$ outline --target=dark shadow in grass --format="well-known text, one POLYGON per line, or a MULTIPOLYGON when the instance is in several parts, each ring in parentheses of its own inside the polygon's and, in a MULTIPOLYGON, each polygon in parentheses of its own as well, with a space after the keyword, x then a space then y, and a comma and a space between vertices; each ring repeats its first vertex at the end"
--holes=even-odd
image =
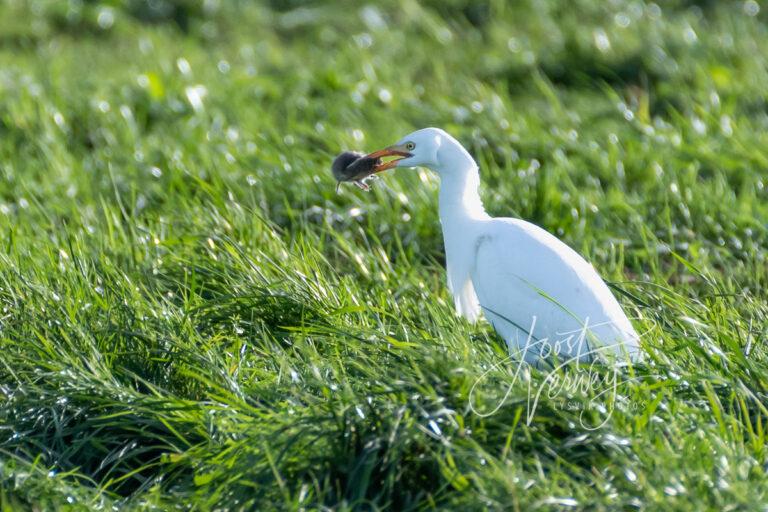
POLYGON ((323 315, 311 305, 289 294, 262 289, 257 289, 246 295, 221 295, 209 298, 205 304, 189 312, 198 330, 204 333, 210 333, 226 330, 239 329, 244 337, 258 336, 264 329, 274 335, 284 335, 290 332, 290 328, 308 325, 323 325, 323 315))
MULTIPOLYGON (((77 384, 61 382, 59 386, 30 387, 24 392, 20 389, 13 391, 0 409, 0 418, 3 424, 11 427, 0 432, 0 448, 30 461, 41 456, 43 463, 57 471, 74 471, 102 484, 110 482, 108 490, 124 497, 147 489, 163 478, 162 461, 167 454, 176 453, 192 444, 202 442, 203 438, 190 421, 178 421, 187 415, 193 415, 194 406, 181 402, 170 403, 158 398, 143 397, 135 400, 110 394, 98 385, 87 387, 81 379, 77 384), (173 417, 174 428, 169 428, 167 420, 173 417)), ((59 379, 59 375, 50 375, 50 381, 59 379)))
POLYGON ((237 441, 235 447, 238 454, 233 466, 221 467, 213 473, 212 488, 228 488, 227 496, 219 496, 217 505, 225 508, 234 503, 262 503, 269 500, 269 489, 276 489, 275 468, 279 468, 279 484, 291 494, 298 494, 304 486, 312 488, 322 483, 323 493, 313 497, 313 503, 334 508, 343 502, 353 509, 373 509, 414 510, 430 498, 440 502, 447 485, 435 456, 442 444, 425 433, 419 422, 419 414, 407 405, 380 409, 361 405, 362 419, 356 409, 330 399, 313 410, 311 416, 290 417, 280 414, 261 429, 251 428, 237 441), (240 475, 233 482, 232 475, 240 475))

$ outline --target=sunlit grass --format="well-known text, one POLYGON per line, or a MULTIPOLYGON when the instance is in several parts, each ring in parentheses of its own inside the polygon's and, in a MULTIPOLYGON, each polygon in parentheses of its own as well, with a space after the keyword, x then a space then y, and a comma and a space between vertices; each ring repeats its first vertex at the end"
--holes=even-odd
POLYGON ((11 2, 0 5, 0 499, 3 509, 297 509, 641 509, 688 510, 759 509, 768 499, 766 440, 768 233, 767 13, 754 3, 579 1, 482 2, 392 1, 362 7, 355 2, 11 2), (493 215, 522 217, 543 226, 584 254, 610 283, 643 337, 646 360, 632 368, 595 370, 604 381, 618 380, 614 393, 565 391, 531 405, 531 393, 553 378, 544 368, 521 372, 487 324, 472 326, 455 316, 445 282, 435 178, 426 171, 396 170, 374 183, 371 194, 346 186, 336 195, 329 162, 341 149, 374 150, 429 124, 443 127, 459 138, 480 162, 485 206, 493 215))

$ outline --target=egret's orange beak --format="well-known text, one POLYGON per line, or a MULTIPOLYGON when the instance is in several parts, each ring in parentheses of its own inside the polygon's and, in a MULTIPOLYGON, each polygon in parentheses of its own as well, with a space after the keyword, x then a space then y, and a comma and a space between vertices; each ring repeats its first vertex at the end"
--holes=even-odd
POLYGON ((395 145, 366 155, 367 158, 373 158, 375 159, 396 156, 394 157, 401 157, 385 162, 383 162, 375 166, 374 172, 377 173, 395 167, 398 161, 404 158, 407 158, 412 156, 411 152, 406 151, 404 147, 395 145))

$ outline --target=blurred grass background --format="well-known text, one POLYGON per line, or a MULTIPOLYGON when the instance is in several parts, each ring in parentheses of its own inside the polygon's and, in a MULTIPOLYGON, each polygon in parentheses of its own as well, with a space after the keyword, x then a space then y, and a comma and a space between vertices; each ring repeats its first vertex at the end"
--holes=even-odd
POLYGON ((416 509, 763 510, 768 497, 766 442, 768 227, 768 7, 757 2, 581 0, 376 2, 139 0, 109 1, 2 0, 0 8, 0 500, 3 510, 186 509, 416 509), (509 388, 515 365, 500 364, 506 349, 485 323, 473 327, 455 317, 445 285, 435 177, 423 170, 389 172, 368 194, 347 186, 336 195, 329 162, 340 149, 375 150, 425 125, 443 127, 463 142, 481 164, 482 194, 490 214, 523 218, 544 226, 586 256, 615 288, 643 336, 648 360, 625 375, 614 397, 573 390, 542 398, 530 424, 526 423, 528 389, 547 381, 536 369, 509 388), (486 410, 503 401, 497 413, 482 418, 470 406, 486 410))

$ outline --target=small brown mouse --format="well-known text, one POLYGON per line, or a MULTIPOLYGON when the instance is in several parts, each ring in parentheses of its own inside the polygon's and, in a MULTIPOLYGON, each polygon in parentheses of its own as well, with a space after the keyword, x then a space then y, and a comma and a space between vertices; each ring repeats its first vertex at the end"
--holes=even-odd
POLYGON ((371 188, 365 182, 376 170, 376 166, 381 163, 380 158, 370 158, 362 153, 351 151, 345 151, 338 155, 334 160, 332 164, 332 172, 337 181, 337 192, 341 182, 351 181, 360 188, 367 191, 371 188))

